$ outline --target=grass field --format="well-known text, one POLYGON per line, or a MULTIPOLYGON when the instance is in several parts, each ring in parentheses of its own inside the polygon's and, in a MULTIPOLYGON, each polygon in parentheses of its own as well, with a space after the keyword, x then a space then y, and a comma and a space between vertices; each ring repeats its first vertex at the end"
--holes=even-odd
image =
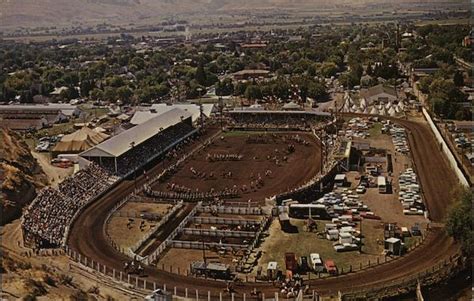
POLYGON ((378 136, 381 135, 381 131, 382 125, 381 123, 374 123, 372 127, 369 130, 370 137, 372 137, 373 138, 378 136))

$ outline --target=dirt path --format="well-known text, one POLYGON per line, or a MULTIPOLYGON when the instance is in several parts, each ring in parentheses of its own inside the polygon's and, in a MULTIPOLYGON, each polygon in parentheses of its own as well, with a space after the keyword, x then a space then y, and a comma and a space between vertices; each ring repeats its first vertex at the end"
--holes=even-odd
POLYGON ((49 156, 43 153, 39 153, 31 151, 32 156, 37 159, 38 162, 41 167, 46 175, 50 184, 50 186, 57 187, 60 182, 73 173, 73 167, 67 168, 62 168, 56 167, 50 164, 49 156))

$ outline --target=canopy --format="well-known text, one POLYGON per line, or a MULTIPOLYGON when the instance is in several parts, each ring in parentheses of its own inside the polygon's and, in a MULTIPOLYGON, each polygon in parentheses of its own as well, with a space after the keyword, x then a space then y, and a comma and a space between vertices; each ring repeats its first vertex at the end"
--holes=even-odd
POLYGON ((86 150, 98 144, 107 139, 109 135, 95 131, 87 127, 84 127, 71 134, 63 136, 60 142, 54 147, 53 152, 62 153, 78 153, 86 150))

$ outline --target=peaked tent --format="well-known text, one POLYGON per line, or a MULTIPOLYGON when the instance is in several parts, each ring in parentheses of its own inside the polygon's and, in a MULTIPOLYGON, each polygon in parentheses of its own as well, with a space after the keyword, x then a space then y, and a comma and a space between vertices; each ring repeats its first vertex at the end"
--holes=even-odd
POLYGON ((53 153, 72 153, 70 154, 79 153, 85 151, 109 138, 109 135, 95 131, 87 127, 84 127, 71 134, 63 136, 60 142, 56 144, 53 150, 53 153))

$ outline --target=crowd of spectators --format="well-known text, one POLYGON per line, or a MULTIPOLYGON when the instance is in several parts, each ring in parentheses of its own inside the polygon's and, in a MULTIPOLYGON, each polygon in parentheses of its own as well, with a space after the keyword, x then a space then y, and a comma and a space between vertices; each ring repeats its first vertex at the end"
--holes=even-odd
POLYGON ((57 189, 49 187, 42 189, 27 209, 24 215, 22 226, 25 239, 30 242, 39 247, 60 246, 64 238, 66 227, 68 227, 73 217, 77 211, 95 197, 104 191, 111 185, 112 176, 106 171, 93 163, 62 182, 57 189))
POLYGON ((305 115, 299 114, 286 114, 278 113, 252 114, 248 113, 246 114, 232 114, 228 120, 227 118, 227 127, 234 129, 257 129, 280 130, 289 130, 310 131, 313 125, 321 121, 319 116, 306 114, 305 115))
MULTIPOLYGON (((121 156, 117 158, 117 176, 126 176, 133 172, 136 169, 162 154, 175 143, 180 140, 188 134, 190 134, 195 128, 188 124, 184 123, 180 123, 178 124, 163 130, 156 135, 144 142, 131 148, 131 149, 121 156)), ((109 162, 103 165, 106 169, 113 173, 115 172, 115 163, 109 162)))

